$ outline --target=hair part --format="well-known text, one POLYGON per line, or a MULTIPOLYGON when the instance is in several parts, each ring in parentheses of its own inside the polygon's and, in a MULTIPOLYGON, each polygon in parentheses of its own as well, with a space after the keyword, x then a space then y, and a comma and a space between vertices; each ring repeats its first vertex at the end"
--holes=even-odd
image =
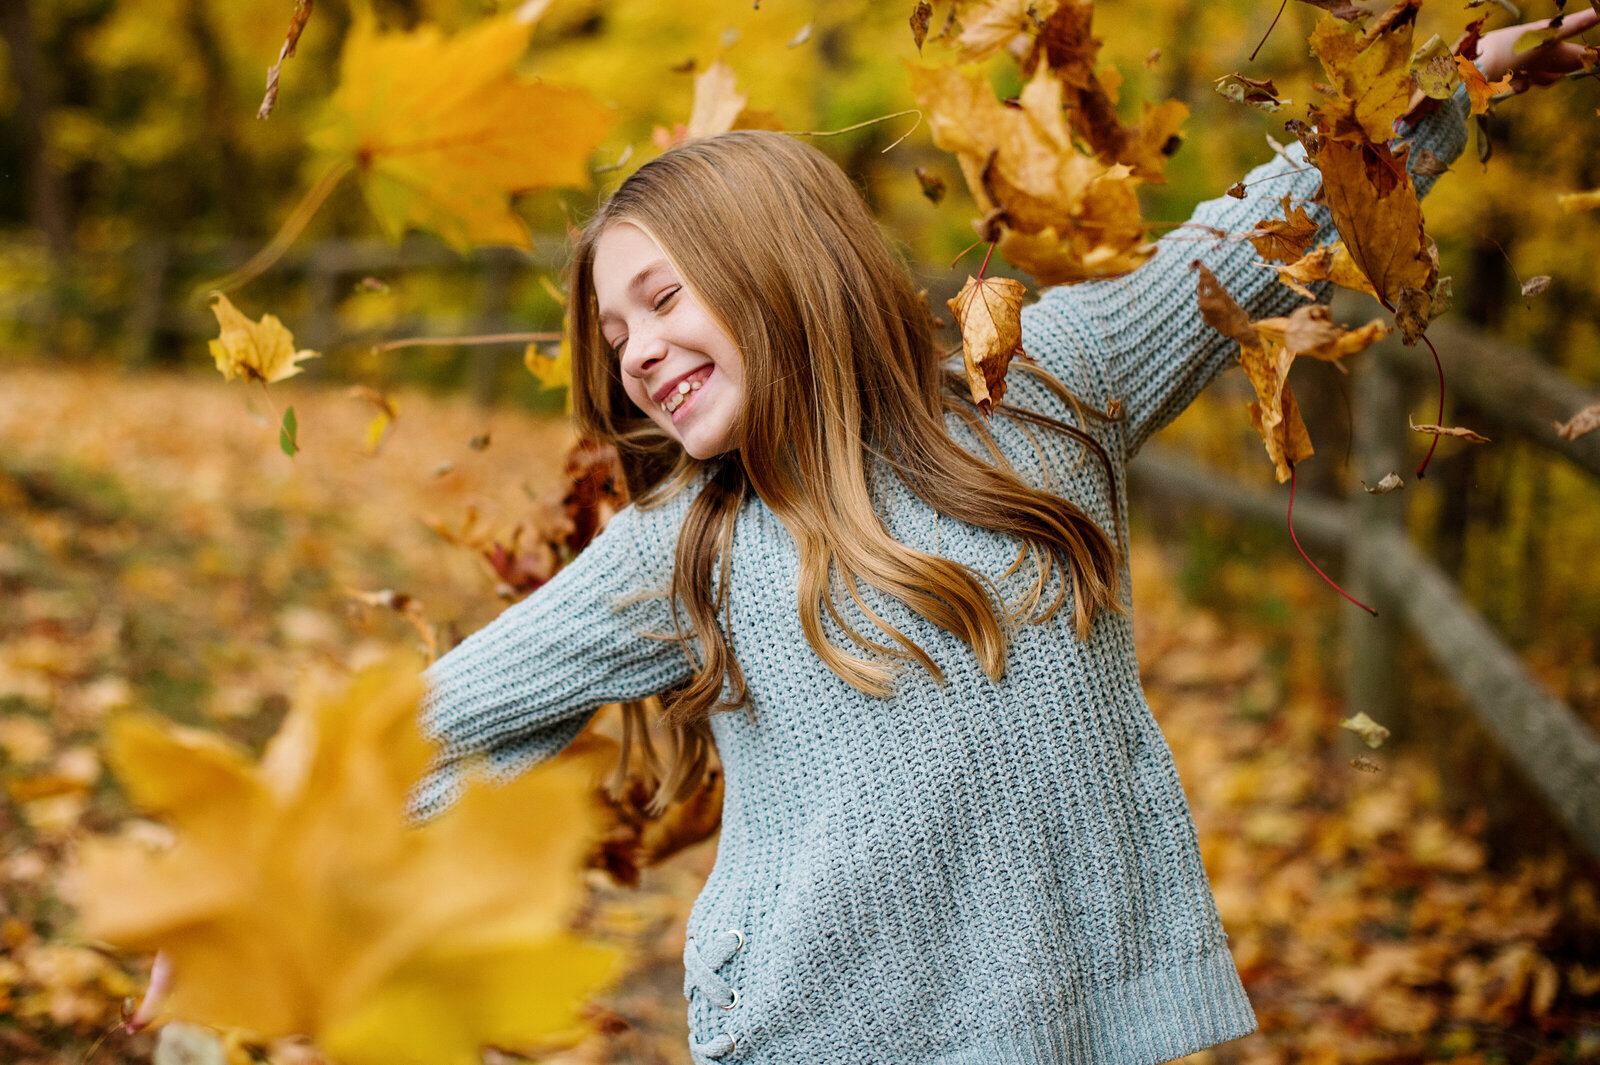
MULTIPOLYGON (((798 615, 808 642, 830 670, 864 693, 886 697, 904 664, 912 661, 942 681, 942 671, 922 647, 871 609, 861 591, 863 582, 968 643, 988 677, 1003 676, 1011 623, 1046 621, 1062 607, 1070 588, 1075 631, 1085 638, 1099 609, 1120 610, 1120 513, 1116 543, 1076 504, 1025 483, 1005 462, 959 378, 946 374, 930 311, 845 173, 821 152, 782 133, 737 130, 672 149, 632 174, 589 222, 577 243, 569 281, 574 414, 582 435, 615 443, 637 506, 654 506, 692 482, 702 466, 626 398, 617 361, 600 333, 593 273, 596 242, 611 225, 632 223, 656 240, 684 284, 732 338, 742 356, 746 398, 733 430, 737 449, 715 459, 705 488, 690 506, 679 535, 669 599, 678 641, 700 649, 692 679, 663 699, 679 741, 660 795, 682 791, 690 765, 703 763, 707 715, 747 704, 746 681, 718 619, 728 608, 732 537, 739 509, 752 491, 785 523, 799 548, 798 615), (959 563, 911 548, 890 536, 877 515, 870 484, 876 459, 942 516, 1016 537, 1022 544, 1008 575, 1033 558, 1036 580, 1021 602, 997 612, 991 582, 959 563), (964 418, 987 444, 990 462, 966 451, 946 432, 947 411, 964 418), (837 584, 876 631, 865 634, 845 619, 833 597, 837 584), (824 617, 845 634, 847 647, 828 639, 824 617), (1053 598, 1045 602, 1051 576, 1062 575, 1053 598)), ((1077 427, 1002 403, 1001 409, 1033 425, 1074 436, 1099 458, 1112 485, 1110 458, 1093 438, 1077 427)), ((1037 370, 1058 394, 1084 410, 1054 378, 1037 370)))

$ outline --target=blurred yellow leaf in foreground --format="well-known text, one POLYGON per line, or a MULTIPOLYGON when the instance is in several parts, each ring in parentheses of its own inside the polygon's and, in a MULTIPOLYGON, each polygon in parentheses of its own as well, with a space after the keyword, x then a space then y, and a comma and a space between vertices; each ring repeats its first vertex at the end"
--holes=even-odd
POLYGON ((613 113, 585 91, 518 76, 516 66, 527 48, 533 22, 514 13, 490 18, 448 39, 432 24, 406 33, 379 33, 370 17, 355 20, 343 53, 341 80, 321 127, 310 139, 313 147, 357 168, 369 203, 388 237, 397 241, 410 226, 430 230, 459 250, 487 244, 528 245, 527 227, 508 205, 511 194, 535 188, 588 185, 588 159, 615 119, 613 113))
POLYGON ((132 950, 166 952, 176 972, 168 1010, 181 1019, 249 1031, 262 1038, 307 1034, 340 1065, 477 1065, 482 1045, 523 1046, 580 1037, 579 1005, 614 974, 615 956, 568 933, 565 923, 582 885, 578 870, 597 815, 589 786, 595 767, 581 759, 561 759, 501 787, 470 788, 457 807, 428 825, 412 827, 405 816, 407 792, 424 771, 432 752, 414 724, 420 687, 414 667, 395 665, 362 675, 341 698, 293 711, 258 763, 218 736, 135 715, 113 723, 110 759, 132 802, 174 828, 176 844, 158 851, 131 837, 85 843, 74 886, 86 935, 132 950))

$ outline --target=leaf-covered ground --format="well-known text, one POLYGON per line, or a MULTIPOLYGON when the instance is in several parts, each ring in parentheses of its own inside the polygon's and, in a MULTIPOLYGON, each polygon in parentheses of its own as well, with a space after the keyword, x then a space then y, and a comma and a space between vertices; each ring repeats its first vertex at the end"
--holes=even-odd
MULTIPOLYGON (((107 717, 127 707, 149 708, 259 745, 294 698, 333 686, 352 669, 420 638, 408 618, 352 596, 386 589, 415 597, 414 617, 443 630, 471 631, 497 611, 493 574, 455 540, 509 535, 559 490, 565 431, 509 412, 483 412, 461 401, 399 396, 399 422, 376 457, 364 447, 373 407, 340 391, 290 386, 267 396, 205 379, 9 368, 0 375, 0 1061, 47 1064, 148 1061, 152 1037, 111 1034, 124 998, 141 990, 145 959, 116 959, 77 937, 58 886, 75 840, 118 824, 129 812, 101 767, 98 743, 107 717), (291 401, 298 413, 302 454, 291 462, 277 450, 278 414, 291 401)), ((1195 1058, 1220 1062, 1600 1062, 1600 894, 1589 870, 1560 858, 1490 863, 1475 815, 1447 816, 1439 782, 1403 744, 1370 755, 1338 727, 1339 706, 1317 680, 1329 651, 1315 629, 1217 616, 1183 603, 1167 573, 1178 550, 1135 536, 1136 623, 1152 706, 1167 732, 1192 802, 1232 948, 1261 1020, 1262 1032, 1195 1058)), ((679 960, 683 920, 712 850, 701 846, 648 875, 638 893, 595 884, 578 924, 631 950, 632 970, 594 1012, 599 1033, 551 1062, 684 1064, 679 960)), ((1278 593, 1309 602, 1322 593, 1308 582, 1278 593)))

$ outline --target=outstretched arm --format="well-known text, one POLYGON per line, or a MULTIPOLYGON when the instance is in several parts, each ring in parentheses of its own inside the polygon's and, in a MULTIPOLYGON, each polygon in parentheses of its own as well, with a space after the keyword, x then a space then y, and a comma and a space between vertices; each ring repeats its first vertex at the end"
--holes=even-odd
MULTIPOLYGON (((1131 458, 1152 434, 1178 416, 1216 375, 1232 363, 1236 345, 1205 324, 1199 312, 1197 280, 1189 265, 1196 259, 1204 263, 1253 320, 1289 312, 1301 300, 1277 281, 1275 272, 1262 266, 1252 245, 1242 237, 1263 220, 1282 216, 1280 201, 1286 195, 1320 225, 1319 239, 1330 242, 1336 235, 1326 208, 1309 203, 1321 184, 1320 174, 1296 143, 1282 157, 1255 169, 1244 180, 1246 199, 1219 198, 1199 204, 1188 223, 1163 239, 1153 259, 1122 278, 1051 289, 1025 313, 1024 345, 1029 354, 1067 381, 1083 375, 1063 373, 1070 359, 1093 359, 1110 397, 1123 403, 1125 458, 1131 458)), ((1512 68, 1529 84, 1544 84, 1581 62, 1582 49, 1557 41, 1535 52, 1514 53, 1514 43, 1527 30, 1548 25, 1542 22, 1487 33, 1480 41, 1478 64, 1492 80, 1512 68)), ((1403 126, 1399 138, 1450 163, 1465 146, 1468 102, 1463 88, 1428 115, 1403 126)), ((1595 26, 1594 10, 1568 15, 1561 28, 1567 37, 1595 26)), ((1412 174, 1419 197, 1427 194, 1436 178, 1412 174)), ((1412 151, 1410 165, 1415 166, 1420 153, 1412 151)))
POLYGON ((642 595, 664 585, 663 562, 670 566, 677 523, 662 521, 659 511, 644 516, 630 506, 617 513, 601 534, 553 579, 436 662, 424 675, 428 687, 421 714, 422 731, 441 746, 433 767, 413 793, 410 812, 418 819, 431 818, 452 803, 474 771, 495 780, 508 778, 559 752, 575 737, 600 705, 644 697, 665 690, 688 676, 691 667, 679 644, 643 635, 671 631, 666 599, 642 595))

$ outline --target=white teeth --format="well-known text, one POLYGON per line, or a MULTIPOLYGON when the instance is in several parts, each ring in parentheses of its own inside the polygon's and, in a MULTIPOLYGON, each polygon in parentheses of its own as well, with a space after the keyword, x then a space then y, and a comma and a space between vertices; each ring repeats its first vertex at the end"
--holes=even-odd
POLYGON ((703 383, 703 379, 692 381, 680 381, 677 386, 660 405, 664 411, 670 414, 675 412, 683 404, 690 393, 701 390, 703 383))
POLYGON ((686 395, 691 389, 690 382, 684 381, 679 383, 678 389, 679 394, 686 395))
POLYGON ((703 382, 698 380, 690 385, 690 390, 697 391, 701 389, 703 382))

